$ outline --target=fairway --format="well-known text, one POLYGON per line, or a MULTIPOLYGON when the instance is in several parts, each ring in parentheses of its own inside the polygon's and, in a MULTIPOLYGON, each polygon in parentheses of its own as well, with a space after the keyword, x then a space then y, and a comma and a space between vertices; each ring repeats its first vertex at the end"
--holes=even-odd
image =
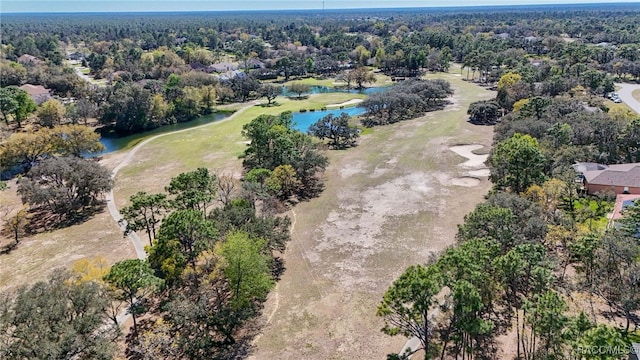
MULTIPOLYGON (((400 350, 405 341, 403 337, 391 338, 379 332, 382 323, 374 314, 384 291, 408 264, 425 262, 429 256, 453 243, 456 227, 488 190, 490 185, 482 170, 470 169, 461 166, 467 159, 450 150, 450 146, 470 144, 484 145, 475 153, 486 153, 492 137, 492 128, 467 124, 466 110, 470 102, 493 97, 492 92, 461 80, 458 68, 449 73, 427 76, 450 80, 455 93, 446 109, 416 119, 365 131, 358 147, 349 150, 328 152, 330 163, 326 173, 326 188, 319 198, 298 205, 289 214, 294 220, 293 239, 286 254, 286 272, 266 305, 263 318, 266 324, 263 335, 257 339, 252 359, 295 358, 324 359, 381 358, 388 352, 400 350)), ((118 173, 114 190, 117 208, 127 205, 129 196, 139 191, 160 192, 179 173, 201 167, 232 173, 239 179, 242 170, 240 156, 247 145, 241 134, 242 126, 259 115, 319 108, 365 97, 359 94, 333 93, 312 95, 303 101, 277 97, 278 106, 252 106, 236 117, 178 133, 162 136, 141 147, 130 163, 118 173)), ((43 278, 55 267, 69 267, 74 260, 87 256, 104 255, 112 262, 135 256, 131 244, 124 238, 111 218, 105 211, 83 224, 27 239, 14 253, 5 257, 0 285, 5 288, 43 278)), ((127 154, 123 151, 106 155, 101 162, 111 169, 127 154)))
MULTIPOLYGON (((0 291, 14 289, 19 286, 30 284, 46 279, 52 272, 62 269, 70 269, 74 261, 87 257, 103 256, 112 264, 123 259, 136 257, 129 239, 124 238, 122 233, 105 209, 84 223, 53 231, 45 232, 23 238, 18 247, 8 254, 4 254, 0 263, 0 291)), ((10 189, 0 192, 0 203, 11 207, 20 208, 20 200, 16 193, 17 186, 14 179, 9 184, 10 189)))
MULTIPOLYGON (((261 114, 278 114, 285 111, 297 112, 301 109, 320 109, 328 105, 355 99, 363 99, 365 95, 344 93, 312 94, 305 100, 293 100, 282 97, 276 98, 277 106, 254 106, 247 109, 239 116, 182 132, 168 135, 155 139, 141 148, 130 163, 120 171, 117 177, 114 192, 118 208, 125 206, 129 197, 139 191, 146 191, 150 193, 162 191, 172 178, 180 173, 202 167, 232 173, 239 179, 241 170, 241 161, 239 157, 246 147, 246 139, 241 136, 242 126, 261 114)), ((256 103, 263 104, 267 102, 261 101, 256 103)))
POLYGON ((450 146, 466 144, 484 145, 483 149, 474 148, 475 153, 485 153, 492 140, 492 128, 467 124, 466 110, 470 102, 490 98, 496 94, 461 80, 458 68, 450 73, 431 75, 427 78, 446 78, 455 90, 451 106, 420 118, 374 129, 362 138, 357 148, 330 152, 330 164, 326 174, 326 188, 320 197, 295 207, 295 225, 292 241, 286 255, 286 271, 265 309, 265 319, 271 319, 257 343, 252 359, 382 359, 390 352, 400 350, 407 339, 401 336, 393 338, 381 333, 382 321, 374 315, 383 293, 408 265, 426 262, 429 257, 453 243, 458 224, 482 199, 491 186, 484 170, 467 166, 468 159, 450 150, 450 146))
MULTIPOLYGON (((468 124, 466 113, 469 102, 491 98, 494 94, 474 84, 463 81, 456 67, 450 74, 429 75, 428 78, 446 78, 456 92, 445 110, 430 113, 420 118, 374 129, 361 138, 359 146, 353 149, 329 152, 330 164, 326 173, 326 189, 319 198, 297 205, 289 215, 294 218, 293 238, 285 257, 287 270, 265 308, 264 321, 270 320, 257 341, 252 357, 256 359, 298 359, 301 354, 308 359, 378 358, 401 348, 405 341, 403 337, 391 338, 381 333, 382 322, 375 315, 377 305, 387 287, 411 263, 424 263, 431 256, 454 242, 456 227, 483 197, 490 187, 485 170, 467 168, 463 165, 467 159, 450 150, 450 146, 470 144, 484 145, 476 153, 486 153, 492 139, 492 128, 468 124)), ((232 173, 239 179, 242 170, 240 156, 247 145, 241 134, 242 125, 259 115, 322 107, 364 97, 356 94, 333 93, 312 95, 306 100, 277 99, 279 106, 268 107, 254 106, 233 119, 153 140, 138 151, 131 163, 118 174, 115 190, 116 202, 119 208, 127 204, 128 198, 137 191, 161 192, 173 176, 200 166, 232 173)))

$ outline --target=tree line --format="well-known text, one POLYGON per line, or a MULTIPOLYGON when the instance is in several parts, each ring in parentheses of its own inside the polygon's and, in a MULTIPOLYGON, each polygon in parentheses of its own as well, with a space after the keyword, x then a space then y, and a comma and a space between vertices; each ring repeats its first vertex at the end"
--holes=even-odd
MULTIPOLYGON (((243 101, 273 92, 259 82, 282 78, 335 76, 359 87, 368 81, 364 66, 373 66, 395 78, 416 77, 425 71, 448 71, 451 60, 460 63, 467 77, 491 86, 510 70, 516 72, 521 79, 499 90, 498 104, 509 112, 515 102, 533 95, 555 96, 579 85, 600 95, 612 91, 613 80, 630 80, 640 75, 638 35, 628 29, 638 11, 631 4, 604 9, 575 6, 562 11, 551 9, 494 9, 471 13, 456 11, 418 12, 386 11, 384 16, 372 17, 376 12, 358 11, 364 22, 338 13, 327 16, 304 16, 292 21, 287 15, 275 14, 268 23, 247 15, 231 14, 213 17, 202 14, 172 16, 150 15, 143 20, 126 15, 111 17, 92 15, 92 23, 81 17, 39 19, 16 15, 8 16, 2 27, 3 40, 0 83, 2 87, 27 83, 44 85, 60 97, 74 97, 77 101, 66 109, 67 117, 74 119, 96 118, 120 132, 135 132, 208 114, 216 103, 243 101), (96 90, 61 61, 66 49, 80 50, 82 62, 91 69, 91 77, 110 79, 107 90, 96 90), (207 69, 213 64, 230 65, 242 73, 213 78, 207 69), (17 61, 24 54, 36 56, 36 61, 17 61), (593 21, 601 21, 602 27, 590 26, 593 21)), ((66 115, 50 103, 49 109, 55 116, 44 116, 46 122, 66 115)), ((496 117, 491 105, 477 111, 488 111, 491 119, 496 117)), ((19 124, 23 117, 16 112, 13 117, 19 124)), ((482 114, 478 121, 492 121, 482 114)), ((2 111, 5 121, 9 112, 2 111)))

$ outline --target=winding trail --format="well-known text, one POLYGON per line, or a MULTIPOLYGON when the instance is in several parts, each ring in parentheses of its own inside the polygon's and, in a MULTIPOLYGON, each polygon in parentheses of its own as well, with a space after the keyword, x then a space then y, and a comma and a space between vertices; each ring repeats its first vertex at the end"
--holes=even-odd
MULTIPOLYGON (((133 148, 129 152, 112 171, 111 178, 114 182, 119 171, 124 167, 129 164, 135 154, 146 144, 160 137, 202 128, 213 124, 232 120, 238 115, 247 109, 259 103, 255 101, 243 107, 227 118, 218 121, 194 127, 156 135, 145 140, 140 143, 133 148)), ((116 206, 113 187, 106 196, 108 210, 111 216, 123 233, 126 231, 126 223, 116 206)), ((136 232, 130 232, 127 236, 131 241, 136 253, 137 258, 142 260, 146 259, 147 255, 142 242, 136 232)), ((124 308, 116 317, 116 323, 122 324, 129 319, 131 315, 128 308, 124 308)), ((278 303, 276 297, 276 305, 278 303)))
MULTIPOLYGON (((165 136, 185 132, 202 128, 210 125, 233 120, 241 113, 259 103, 258 101, 254 101, 240 109, 227 118, 214 122, 194 127, 156 135, 149 138, 136 145, 112 171, 111 177, 114 182, 119 171, 130 163, 136 153, 144 146, 155 139, 165 136)), ((107 207, 112 218, 123 232, 126 230, 126 223, 116 206, 113 189, 106 195, 107 207)), ((136 254, 139 259, 145 259, 147 255, 144 249, 144 246, 137 233, 132 232, 127 235, 135 249, 136 254)))

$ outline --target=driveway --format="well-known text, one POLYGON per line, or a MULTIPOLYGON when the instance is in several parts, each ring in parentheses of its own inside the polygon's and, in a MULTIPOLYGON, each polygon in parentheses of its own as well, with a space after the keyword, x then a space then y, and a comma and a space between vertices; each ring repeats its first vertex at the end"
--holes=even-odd
POLYGON ((633 97, 632 93, 636 90, 640 89, 640 85, 634 84, 619 83, 614 85, 620 89, 617 92, 620 99, 626 104, 633 110, 640 115, 640 102, 633 97))

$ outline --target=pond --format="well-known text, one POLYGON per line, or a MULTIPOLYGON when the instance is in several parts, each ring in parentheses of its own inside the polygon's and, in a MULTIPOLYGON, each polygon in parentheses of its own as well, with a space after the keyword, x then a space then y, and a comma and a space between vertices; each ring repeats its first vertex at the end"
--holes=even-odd
MULTIPOLYGON (((311 86, 310 91, 303 94, 312 94, 335 93, 344 93, 363 94, 368 95, 384 91, 389 87, 370 87, 358 90, 358 89, 335 88, 331 87, 321 86, 311 86)), ((282 95, 287 96, 297 96, 297 93, 289 92, 284 85, 282 88, 282 95)))
MULTIPOLYGON (((105 151, 92 155, 98 156, 133 146, 147 138, 159 134, 167 133, 190 128, 206 124, 223 119, 231 115, 231 113, 217 113, 186 122, 163 126, 152 130, 121 137, 105 135, 100 140, 105 147, 105 151)), ((356 116, 364 113, 366 109, 359 107, 352 107, 343 109, 335 109, 320 111, 302 113, 298 112, 293 114, 293 119, 295 124, 295 128, 303 132, 307 131, 310 125, 316 122, 321 118, 329 114, 336 116, 340 116, 340 113, 345 112, 351 116, 356 116)), ((369 95, 386 90, 388 87, 374 87, 366 88, 361 90, 334 88, 322 86, 313 86, 309 93, 314 94, 343 92, 344 93, 356 93, 369 95)), ((283 86, 283 95, 290 96, 294 96, 298 94, 288 94, 283 86)))
POLYGON ((167 133, 190 128, 214 122, 228 117, 233 113, 229 112, 221 112, 201 117, 191 121, 162 126, 152 130, 120 137, 116 136, 103 135, 100 141, 105 147, 105 150, 93 156, 99 156, 122 149, 131 147, 149 137, 160 134, 167 133))
POLYGON ((332 109, 320 111, 310 112, 308 111, 303 113, 297 112, 293 114, 294 128, 302 132, 306 133, 309 127, 320 119, 329 114, 332 114, 337 117, 342 113, 346 113, 351 116, 356 116, 364 114, 366 112, 365 108, 361 107, 348 107, 350 108, 338 109, 332 109))

